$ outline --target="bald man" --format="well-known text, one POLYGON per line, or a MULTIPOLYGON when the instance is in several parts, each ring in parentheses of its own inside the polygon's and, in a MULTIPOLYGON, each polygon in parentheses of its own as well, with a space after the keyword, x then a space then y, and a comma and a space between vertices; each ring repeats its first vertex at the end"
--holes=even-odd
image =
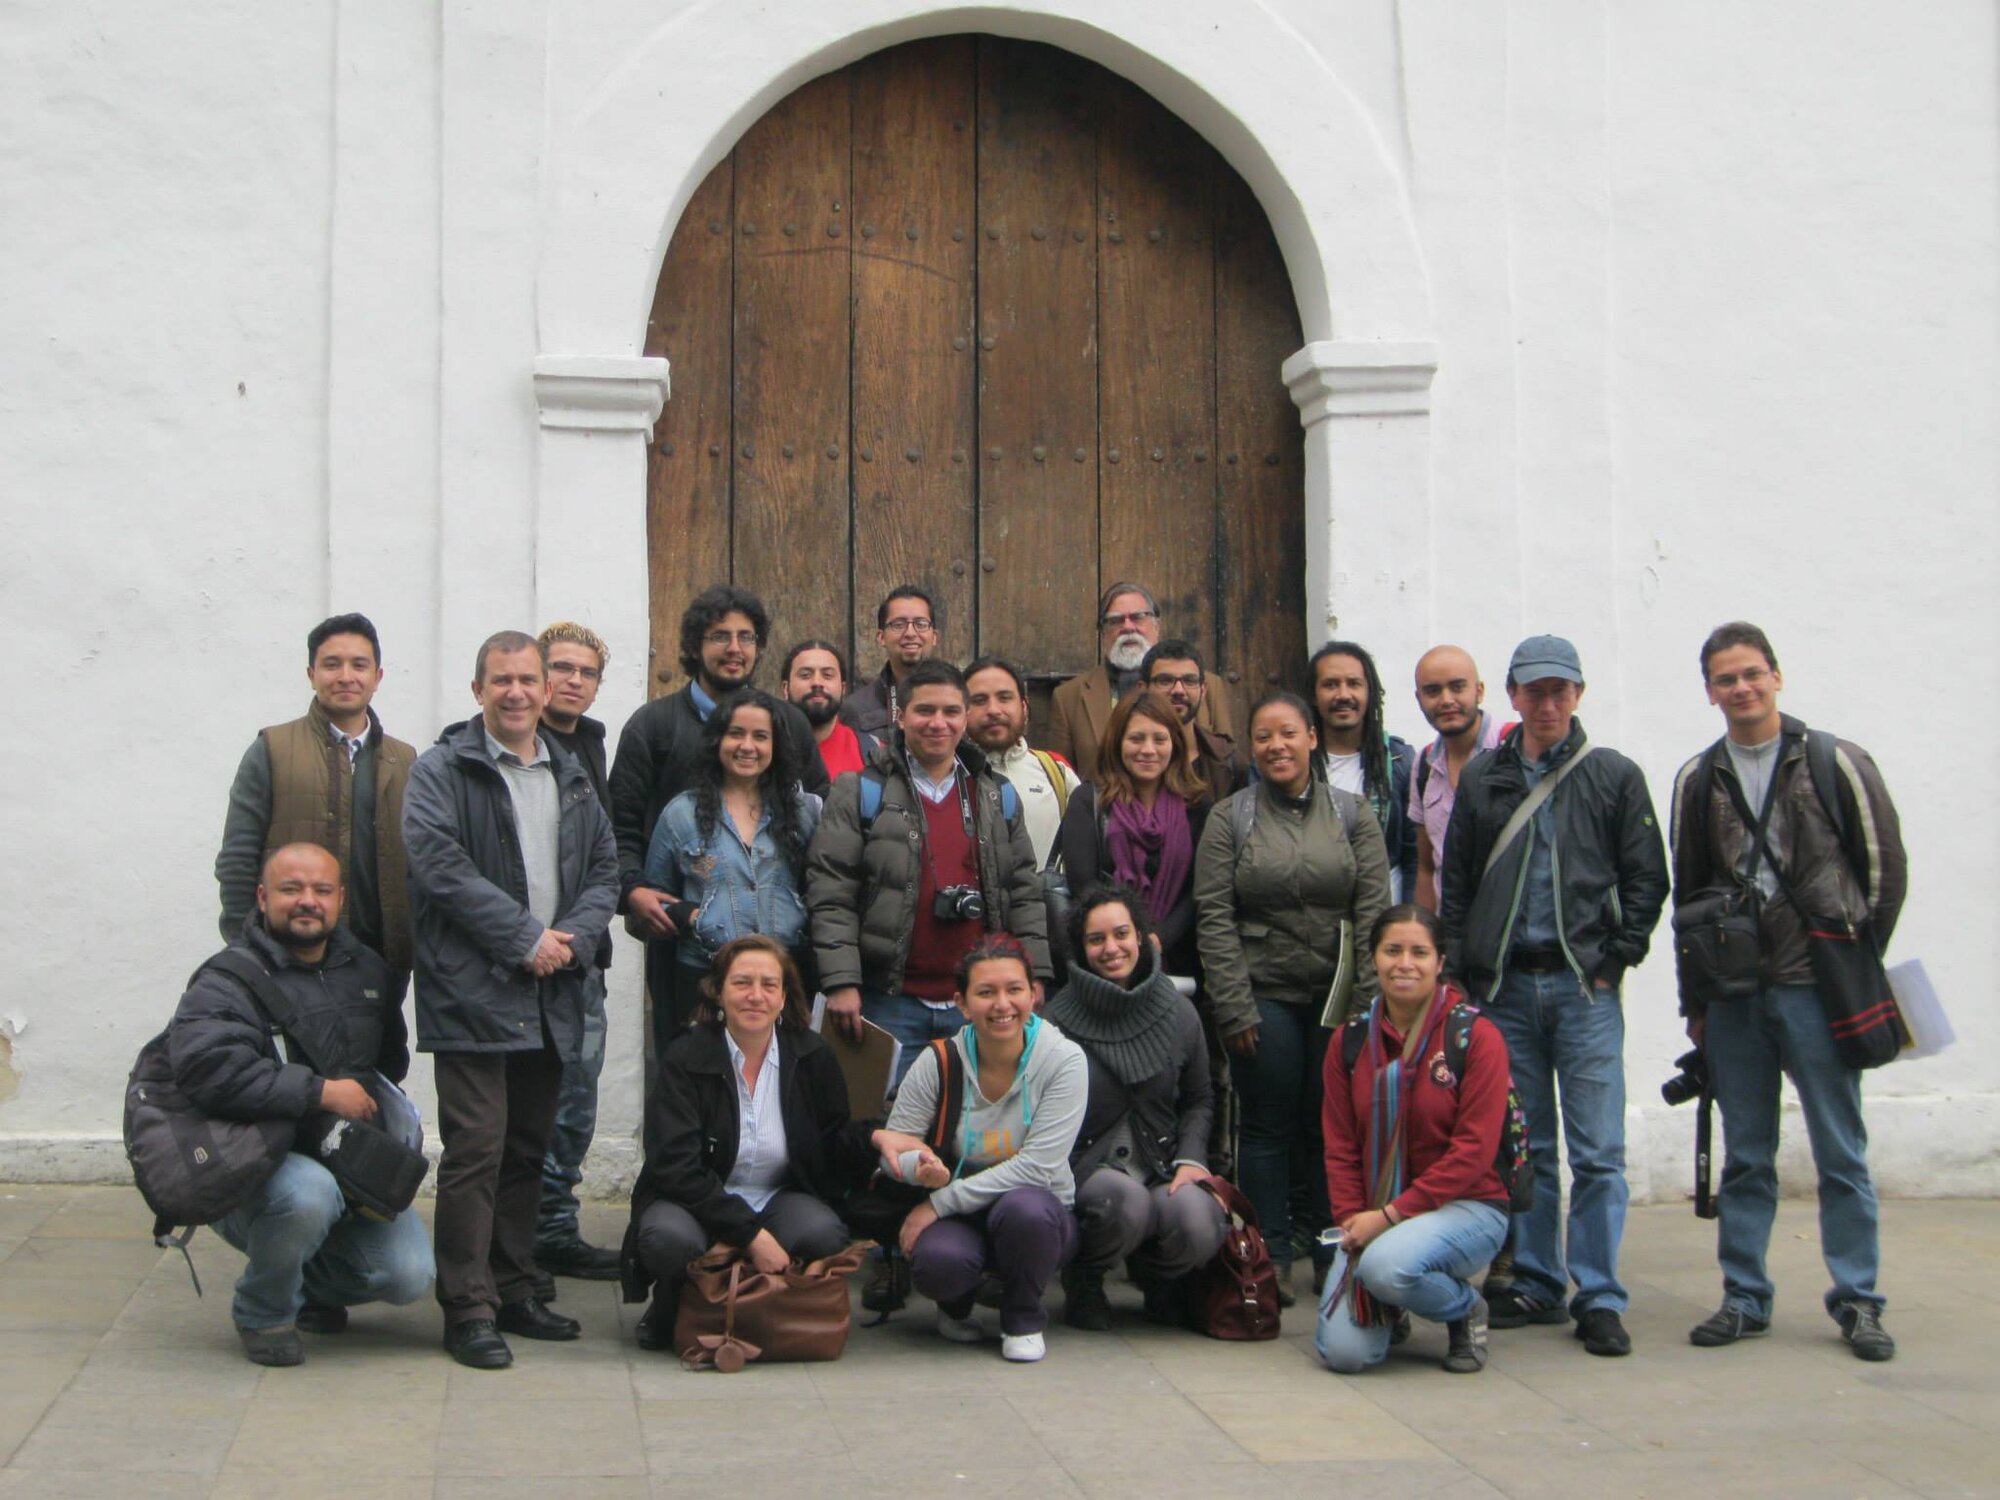
POLYGON ((1433 647, 1417 662, 1414 691, 1421 711, 1438 738, 1421 753, 1410 783, 1408 814, 1417 831, 1417 874, 1412 899, 1433 912, 1439 908, 1441 892, 1439 877, 1445 838, 1461 773, 1475 755, 1496 748, 1505 727, 1483 709, 1484 685, 1469 653, 1452 644, 1433 647))
MULTIPOLYGON (((231 946, 195 973, 168 1029, 168 1048, 176 1084, 205 1114, 234 1120, 299 1119, 321 1110, 352 1120, 372 1119, 378 1107, 361 1078, 372 1072, 399 1083, 409 1067, 406 1026, 386 962, 340 921, 346 897, 336 856, 314 843, 290 843, 267 856, 255 892, 256 909, 231 946), (269 1015, 244 978, 221 965, 246 958, 267 977, 286 1013, 269 1015)), ((339 1184, 320 1162, 295 1149, 259 1188, 213 1227, 249 1259, 236 1287, 231 1311, 247 1358, 264 1367, 298 1365, 305 1356, 299 1331, 328 1334, 345 1329, 349 1305, 378 1301, 405 1304, 424 1296, 434 1275, 431 1245, 421 1217, 409 1210, 387 1222, 348 1212, 339 1184)))

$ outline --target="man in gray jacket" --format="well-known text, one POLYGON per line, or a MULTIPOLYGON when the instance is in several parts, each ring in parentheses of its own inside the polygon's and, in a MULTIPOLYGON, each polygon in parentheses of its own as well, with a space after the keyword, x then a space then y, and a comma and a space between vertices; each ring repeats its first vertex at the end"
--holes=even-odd
POLYGON ((412 769, 404 807, 404 835, 409 850, 419 1049, 434 1053, 442 1156, 438 1171, 435 1231, 445 1347, 461 1364, 498 1369, 512 1362, 502 1331, 539 1339, 575 1339, 580 1325, 551 1311, 535 1295, 534 1246, 542 1164, 554 1117, 562 1069, 581 1049, 586 988, 618 895, 617 851, 611 825, 584 766, 538 729, 550 689, 544 650, 532 635, 503 630, 481 644, 472 688, 481 716, 448 728, 412 769))

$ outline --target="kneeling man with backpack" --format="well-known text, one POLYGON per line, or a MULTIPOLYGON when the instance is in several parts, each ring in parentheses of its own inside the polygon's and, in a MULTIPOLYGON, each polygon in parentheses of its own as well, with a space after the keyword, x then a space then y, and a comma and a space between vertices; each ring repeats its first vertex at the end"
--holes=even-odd
POLYGON ((363 1079, 371 1072, 399 1084, 409 1064, 406 1026, 385 963, 339 923, 345 894, 337 858, 316 844, 291 844, 274 851, 265 861, 253 911, 236 942, 196 971, 163 1038, 173 1086, 196 1111, 217 1121, 294 1121, 297 1138, 258 1187, 214 1223, 215 1230, 249 1257, 234 1294, 233 1317, 248 1359, 260 1365, 297 1365, 304 1358, 298 1332, 335 1333, 345 1328, 349 1306, 374 1300, 406 1305, 427 1294, 435 1271, 429 1236, 417 1213, 354 1210, 335 1175, 309 1152, 338 1154, 348 1122, 373 1122, 380 1106, 363 1079), (324 1132, 311 1127, 321 1115, 332 1116, 324 1132))

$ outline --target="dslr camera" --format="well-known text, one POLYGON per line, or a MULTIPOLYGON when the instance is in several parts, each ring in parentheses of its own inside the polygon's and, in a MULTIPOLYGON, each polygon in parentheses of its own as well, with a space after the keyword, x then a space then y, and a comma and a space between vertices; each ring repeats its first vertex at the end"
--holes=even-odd
POLYGON ((1678 1071, 1661 1086, 1661 1096, 1668 1106, 1677 1106, 1698 1098, 1707 1092, 1709 1087, 1708 1070, 1704 1056, 1699 1049, 1691 1049, 1675 1060, 1674 1065, 1678 1071))
POLYGON ((966 885, 954 885, 940 888, 935 892, 932 916, 937 921, 982 921, 985 915, 985 904, 979 887, 966 885))

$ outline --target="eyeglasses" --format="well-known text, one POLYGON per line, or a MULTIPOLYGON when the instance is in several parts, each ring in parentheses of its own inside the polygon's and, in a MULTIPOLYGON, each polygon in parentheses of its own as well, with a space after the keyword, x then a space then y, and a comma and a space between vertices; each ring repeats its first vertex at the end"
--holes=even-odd
POLYGON ((584 666, 569 662, 558 661, 549 663, 549 674, 558 677, 576 677, 586 681, 599 681, 602 675, 598 668, 584 666))
POLYGON ((1203 680, 1200 673, 1179 675, 1161 673, 1148 678, 1148 686, 1165 691, 1177 686, 1187 689, 1193 689, 1200 686, 1203 680))
POLYGON ((914 617, 890 619, 881 627, 885 633, 896 635, 912 633, 927 633, 933 628, 933 621, 927 617, 914 617))
POLYGON ((732 633, 726 630, 714 630, 702 636, 703 643, 711 646, 724 647, 734 644, 741 646, 755 646, 759 640, 754 630, 745 630, 732 633))
POLYGON ((1104 615, 1101 623, 1106 627, 1122 625, 1138 625, 1157 618, 1157 611, 1149 609, 1121 613, 1111 612, 1104 615))

